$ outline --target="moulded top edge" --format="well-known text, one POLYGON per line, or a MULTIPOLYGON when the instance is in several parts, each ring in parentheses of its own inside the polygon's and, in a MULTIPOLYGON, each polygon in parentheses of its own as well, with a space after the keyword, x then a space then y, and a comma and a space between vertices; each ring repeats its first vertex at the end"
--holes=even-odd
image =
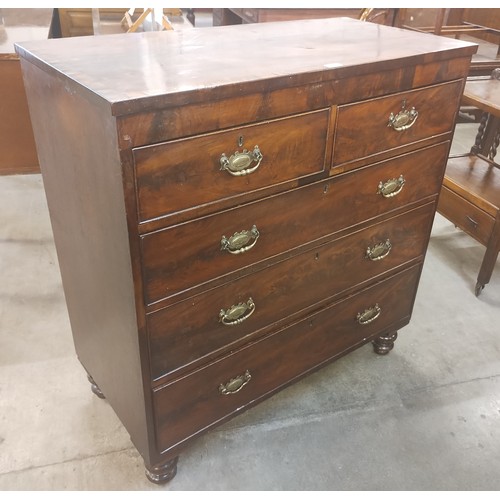
POLYGON ((43 40, 16 44, 16 50, 20 56, 47 71, 71 80, 110 103, 113 114, 120 115, 151 109, 152 105, 173 105, 187 102, 196 95, 235 96, 245 92, 257 91, 265 85, 284 86, 312 83, 319 80, 363 74, 369 68, 383 70, 398 64, 439 61, 447 58, 472 55, 477 49, 477 44, 346 18, 330 18, 204 28, 177 31, 150 32, 43 40))

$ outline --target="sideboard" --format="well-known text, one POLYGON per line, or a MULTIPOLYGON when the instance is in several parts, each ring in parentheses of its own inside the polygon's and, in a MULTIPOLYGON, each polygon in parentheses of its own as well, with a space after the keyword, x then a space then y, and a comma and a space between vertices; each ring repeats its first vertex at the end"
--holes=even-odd
POLYGON ((335 359, 371 341, 379 355, 391 351, 398 331, 410 321, 455 123, 474 44, 343 18, 194 29, 183 32, 156 32, 42 41, 18 45, 76 351, 96 394, 108 400, 144 459, 147 477, 154 482, 168 481, 175 475, 179 454, 199 436, 335 359))

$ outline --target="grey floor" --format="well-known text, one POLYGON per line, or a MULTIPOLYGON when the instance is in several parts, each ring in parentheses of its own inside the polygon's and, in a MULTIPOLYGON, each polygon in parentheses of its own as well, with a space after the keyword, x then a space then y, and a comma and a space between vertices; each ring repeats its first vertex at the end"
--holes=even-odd
MULTIPOLYGON (((180 457, 178 474, 170 484, 158 488, 145 479, 142 460, 107 402, 94 396, 75 356, 48 214, 40 175, 0 176, 0 260, 1 264, 0 333, 0 490, 431 490, 500 490, 500 264, 479 299, 472 293, 484 249, 438 214, 434 226, 411 324, 400 332, 395 348, 387 357, 376 356, 368 344, 205 436, 180 457)), ((472 127, 460 125, 453 148, 468 147, 472 127)))

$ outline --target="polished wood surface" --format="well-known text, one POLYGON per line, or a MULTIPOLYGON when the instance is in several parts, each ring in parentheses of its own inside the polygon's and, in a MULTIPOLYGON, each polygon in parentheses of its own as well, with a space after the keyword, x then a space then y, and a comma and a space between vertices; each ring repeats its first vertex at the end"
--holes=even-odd
POLYGON ((464 91, 463 99, 463 103, 479 107, 480 109, 500 118, 500 84, 498 79, 491 79, 493 78, 485 80, 471 80, 467 81, 464 91))
POLYGON ((78 358, 127 428, 133 442, 140 450, 148 447, 146 416, 142 401, 150 394, 143 389, 139 353, 138 324, 135 312, 134 287, 130 257, 119 153, 114 142, 114 123, 103 102, 100 106, 86 100, 80 95, 66 91, 64 81, 54 79, 39 68, 22 60, 23 71, 42 172, 43 180, 73 336, 78 358))
POLYGON ((48 39, 52 15, 52 9, 17 9, 1 8, 0 13, 0 130, 0 175, 15 174, 27 174, 40 172, 37 155, 22 76, 19 58, 15 52, 14 43, 22 41, 48 39))
POLYGON ((463 103, 478 107, 483 113, 475 143, 468 154, 450 158, 446 170, 438 210, 447 218, 486 247, 486 249, 475 286, 475 294, 479 295, 491 278, 500 249, 500 166, 495 158, 500 139, 500 87, 499 70, 495 70, 489 79, 469 80, 464 88, 463 103))
POLYGON ((23 57, 49 71, 55 68, 71 77, 80 89, 89 89, 88 98, 101 98, 110 103, 114 115, 134 113, 148 109, 238 96, 269 89, 314 83, 370 73, 370 66, 383 62, 385 70, 403 66, 409 62, 415 64, 435 62, 474 53, 477 47, 473 44, 415 33, 349 19, 340 19, 343 29, 339 30, 338 18, 282 23, 261 23, 257 37, 253 25, 218 27, 209 30, 196 29, 180 33, 138 33, 131 36, 107 35, 105 59, 110 63, 95 64, 94 53, 101 53, 103 41, 97 37, 88 38, 83 45, 78 37, 66 39, 64 45, 58 40, 49 40, 44 43, 26 43, 17 49, 23 57), (252 48, 241 65, 241 47, 247 43, 249 36, 252 40, 252 48), (36 54, 31 54, 31 49, 36 47, 36 54), (352 50, 344 50, 347 44, 352 50), (363 36, 359 36, 362 25, 363 36))
POLYGON ((119 139, 121 147, 126 148, 175 139, 231 127, 239 126, 243 123, 252 123, 322 108, 330 107, 333 100, 338 105, 345 104, 437 83, 461 78, 463 71, 468 69, 470 60, 467 56, 459 56, 450 63, 445 64, 432 58, 418 65, 410 71, 403 65, 390 66, 383 71, 362 74, 362 78, 355 75, 340 79, 345 84, 340 87, 328 80, 311 82, 297 87, 270 87, 232 97, 217 96, 217 100, 183 104, 121 116, 118 125, 120 129, 119 139))
POLYGON ((37 154, 21 71, 20 60, 10 59, 0 59, 0 108, 1 112, 0 127, 0 149, 2 153, 0 157, 0 175, 39 173, 39 168, 37 154))
POLYGON ((356 346, 364 343, 366 337, 400 327, 409 321, 421 266, 416 266, 364 290, 358 294, 338 302, 304 320, 294 323, 276 335, 272 335, 250 344, 173 383, 157 388, 154 393, 154 402, 156 410, 159 448, 168 450, 176 445, 173 436, 181 436, 185 439, 196 435, 206 421, 212 422, 211 427, 253 405, 274 391, 288 384, 311 369, 335 358, 356 346), (244 374, 249 373, 251 378, 244 390, 226 396, 220 393, 220 385, 244 374), (375 299, 385 314, 380 316, 380 321, 362 325, 357 322, 357 315, 373 305, 375 299), (192 394, 194 398, 186 399, 184 394, 192 394), (176 416, 180 413, 186 417, 181 419, 176 416))
MULTIPOLYGON (((439 204, 439 210, 441 214, 453 222, 465 232, 484 245, 487 245, 494 226, 496 214, 492 216, 478 207, 477 199, 470 203, 467 199, 460 196, 457 192, 456 185, 453 185, 451 189, 447 186, 451 184, 448 177, 443 186, 439 204)), ((483 203, 491 207, 492 206, 483 199, 483 203)))
POLYGON ((470 202, 475 204, 481 210, 493 216, 496 216, 496 211, 493 207, 500 207, 500 176, 498 176, 498 170, 489 162, 479 157, 470 155, 472 156, 454 157, 449 159, 446 172, 447 182, 453 183, 453 189, 464 198, 470 202))
POLYGON ((311 304, 327 303, 333 297, 352 287, 353 282, 365 286, 397 267, 413 260, 418 261, 425 250, 427 243, 426 237, 434 217, 434 203, 423 206, 317 247, 257 272, 150 314, 147 319, 150 336, 150 352, 153 378, 157 379, 194 363, 206 362, 206 357, 212 358, 227 346, 234 348, 243 343, 269 332, 271 325, 286 324, 311 309, 311 304), (220 322, 219 313, 221 309, 227 309, 236 304, 247 302, 251 297, 259 314, 253 314, 235 329, 220 322), (374 261, 367 257, 368 250, 388 241, 390 235, 389 257, 374 261), (409 235, 407 227, 413 227, 414 231, 409 235))
POLYGON ((221 198, 232 198, 245 193, 254 192, 254 198, 261 197, 264 188, 281 184, 287 181, 296 181, 301 178, 324 172, 327 167, 328 156, 327 149, 328 129, 330 109, 286 118, 257 125, 253 125, 152 146, 147 146, 134 150, 140 220, 144 221, 169 213, 191 209, 195 206, 217 202, 221 198), (248 168, 258 168, 252 175, 236 176, 221 168, 221 160, 223 153, 229 161, 233 154, 241 156, 245 150, 253 151, 257 145, 262 156, 261 162, 253 161, 248 168))
POLYGON ((439 85, 360 103, 339 106, 333 162, 335 166, 362 157, 370 156, 383 150, 396 148, 431 137, 445 134, 450 132, 455 109, 459 102, 463 84, 461 80, 443 85, 439 85), (414 124, 402 133, 388 126, 391 114, 396 115, 402 111, 408 111, 414 107, 418 115, 414 124), (436 102, 444 103, 448 99, 452 105, 440 107, 436 106, 436 102), (381 127, 382 117, 386 118, 385 127, 381 127), (359 124, 359 128, 351 126, 354 123, 359 124))
POLYGON ((442 172, 439 167, 445 160, 449 146, 447 142, 432 148, 420 150, 415 153, 382 162, 364 170, 357 170, 278 195, 168 228, 145 235, 142 239, 142 254, 144 270, 144 286, 146 303, 151 304, 191 289, 196 286, 200 287, 220 277, 225 277, 229 274, 241 274, 248 267, 307 243, 319 241, 347 226, 359 223, 405 206, 411 202, 431 196, 438 190, 442 180, 442 172), (221 251, 221 238, 245 230, 250 230, 254 224, 262 234, 251 251, 235 256, 221 251), (379 183, 402 176, 406 185, 398 196, 386 198, 377 193, 379 183), (350 211, 343 210, 343 206, 350 206, 350 211))
POLYGON ((198 436, 327 363, 372 340, 377 354, 392 350, 398 329, 409 323, 452 135, 454 121, 474 45, 454 40, 430 41, 428 36, 347 18, 247 25, 174 32, 129 34, 55 40, 19 45, 57 249, 78 358, 127 429, 144 461, 150 481, 163 482, 175 476, 178 455, 198 436), (230 176, 219 156, 259 146, 263 158, 258 168, 241 176, 230 176), (414 91, 425 96, 417 123, 400 132, 388 127, 389 118, 414 91), (359 132, 359 144, 354 144, 353 129, 359 132), (346 123, 353 108, 356 119, 346 123), (247 47, 242 65, 241 47, 247 47))

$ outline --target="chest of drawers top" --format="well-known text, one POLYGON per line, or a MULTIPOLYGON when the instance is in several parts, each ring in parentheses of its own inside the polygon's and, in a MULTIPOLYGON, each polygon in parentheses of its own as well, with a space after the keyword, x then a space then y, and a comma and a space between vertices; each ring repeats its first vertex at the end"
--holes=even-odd
MULTIPOLYGON (((61 73, 90 96, 96 96, 108 102, 114 115, 121 115, 171 106, 222 99, 281 88, 324 83, 325 81, 360 77, 375 70, 380 72, 449 60, 451 51, 462 57, 475 52, 477 46, 466 42, 431 36, 345 18, 335 18, 241 26, 214 27, 208 30, 202 28, 179 32, 153 32, 106 36, 105 45, 100 37, 73 38, 69 39, 31 42, 18 45, 16 50, 24 58, 48 71, 61 73)), ((405 74, 406 82, 396 82, 409 88, 419 75, 405 74)))

